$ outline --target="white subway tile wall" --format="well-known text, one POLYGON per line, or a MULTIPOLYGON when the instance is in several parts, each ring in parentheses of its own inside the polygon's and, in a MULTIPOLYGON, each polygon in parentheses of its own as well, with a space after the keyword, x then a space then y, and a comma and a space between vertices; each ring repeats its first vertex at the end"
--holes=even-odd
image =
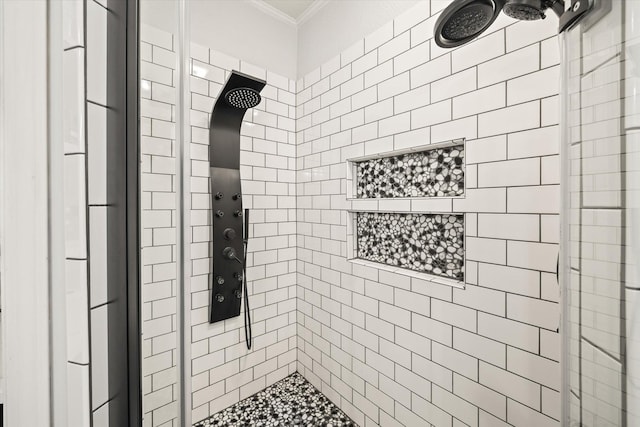
POLYGON ((103 425, 108 412, 109 395, 107 354, 108 344, 107 326, 108 312, 106 269, 107 260, 106 245, 107 241, 106 222, 106 107, 106 24, 109 12, 104 5, 93 0, 72 0, 64 3, 63 103, 65 111, 63 121, 65 184, 64 190, 67 315, 67 357, 68 425, 91 425, 103 425))
POLYGON ((69 425, 90 425, 92 405, 91 398, 91 356, 92 347, 89 341, 89 333, 92 323, 90 318, 88 245, 90 240, 87 232, 89 201, 87 191, 88 179, 87 156, 92 150, 87 138, 86 99, 85 89, 87 84, 85 61, 88 45, 85 45, 85 9, 92 7, 84 0, 75 0, 63 3, 63 78, 62 87, 64 112, 63 116, 64 170, 65 274, 67 341, 67 421, 69 425))
MULTIPOLYGON (((88 309, 90 328, 90 339, 91 371, 90 380, 92 421, 94 426, 103 425, 111 397, 108 381, 108 349, 110 344, 108 338, 108 322, 109 302, 107 296, 107 216, 108 204, 106 192, 106 136, 107 128, 106 119, 108 110, 106 89, 107 83, 106 47, 107 43, 107 23, 110 12, 103 3, 92 0, 85 0, 86 18, 85 26, 86 54, 86 101, 82 112, 86 125, 86 147, 85 152, 87 221, 88 271, 89 282, 88 309)), ((74 401, 69 401, 70 405, 75 405, 74 401)))
MULTIPOLYGON (((638 122, 637 104, 638 106, 637 88, 640 83, 637 72, 627 60, 625 66, 625 90, 624 97, 626 130, 625 179, 624 185, 626 206, 625 219, 626 226, 625 235, 632 234, 634 238, 626 237, 625 244, 626 256, 622 271, 626 280, 625 305, 625 313, 636 312, 640 299, 640 270, 638 266, 639 254, 638 235, 640 231, 636 225, 634 230, 630 231, 635 221, 640 215, 638 209, 640 205, 640 188, 637 184, 640 180, 639 172, 640 168, 640 135, 637 130, 638 122)), ((627 360, 627 382, 626 387, 627 397, 628 425, 640 424, 640 374, 638 370, 640 358, 640 325, 638 317, 627 315, 625 321, 627 360)), ((625 31, 624 37, 627 55, 640 44, 640 35, 637 26, 631 25, 640 13, 640 4, 635 3, 624 12, 625 25, 623 27, 625 31)))
POLYGON ((488 426, 509 425, 524 426, 559 425, 559 319, 558 288, 555 278, 558 235, 559 192, 559 130, 557 125, 559 74, 558 46, 552 24, 534 28, 528 23, 502 18, 481 38, 464 47, 452 50, 439 49, 432 40, 432 30, 439 11, 448 2, 424 1, 298 81, 297 106, 297 348, 297 369, 360 425, 407 426, 488 426), (457 212, 465 213, 466 253, 465 290, 347 261, 353 235, 347 211, 351 209, 372 211, 457 212), (345 159, 452 140, 466 138, 466 197, 442 200, 417 200, 398 205, 380 200, 346 200, 351 178, 345 159))
POLYGON ((140 114, 142 126, 141 139, 141 226, 142 316, 142 380, 143 426, 153 426, 176 423, 178 414, 177 320, 177 243, 176 213, 177 205, 176 156, 175 143, 176 55, 173 35, 142 24, 140 48, 141 54, 140 63, 141 83, 140 114))

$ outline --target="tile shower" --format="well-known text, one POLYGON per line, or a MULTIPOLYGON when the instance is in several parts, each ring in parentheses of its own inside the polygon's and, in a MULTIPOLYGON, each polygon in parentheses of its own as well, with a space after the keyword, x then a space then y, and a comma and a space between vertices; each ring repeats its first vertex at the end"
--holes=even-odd
MULTIPOLYGON (((457 48, 443 49, 443 39, 473 28, 458 26, 448 5, 473 8, 489 18, 488 0, 344 0, 67 0, 60 2, 0 0, 0 123, 0 236, 1 340, 0 411, 5 425, 196 427, 249 425, 427 427, 544 427, 548 426, 623 427, 640 425, 640 271, 639 184, 640 2, 625 0, 565 0, 545 3, 564 21, 593 6, 585 18, 559 35, 556 16, 534 22, 514 21, 506 15, 530 18, 532 0, 504 0, 503 12, 477 39, 457 48), (260 103, 234 124, 233 145, 238 143, 243 190, 223 191, 236 203, 223 206, 211 164, 216 164, 221 134, 210 132, 214 102, 233 104, 220 92, 234 69, 266 82, 260 103), (210 324, 216 303, 249 295, 253 342, 249 341, 242 315, 210 324), (239 238, 249 234, 246 263, 239 238), (312 3, 297 19, 291 7, 312 3), (226 261, 243 266, 217 274, 226 261), (221 229, 221 212, 236 215, 221 229), (220 247, 216 235, 231 241, 234 247, 220 247)), ((258 95, 243 87, 238 93, 258 95)))
MULTIPOLYGON (((503 19, 472 45, 447 52, 437 47, 432 38, 434 20, 446 2, 423 1, 296 81, 192 42, 190 56, 184 174, 185 284, 185 375, 187 419, 205 426, 253 403, 257 393, 297 372, 357 426, 560 425, 559 292, 555 274, 559 237, 559 51, 553 21, 534 26, 503 19), (252 209, 248 274, 254 325, 254 349, 246 351, 241 317, 209 325, 209 244, 208 121, 213 103, 231 68, 268 80, 262 103, 244 118, 241 143, 241 167, 244 203, 252 209)), ((176 220, 176 119, 178 103, 176 36, 148 26, 142 30, 143 92, 143 200, 144 204, 145 316, 145 423, 157 425, 177 419, 178 379, 176 324, 176 220)))

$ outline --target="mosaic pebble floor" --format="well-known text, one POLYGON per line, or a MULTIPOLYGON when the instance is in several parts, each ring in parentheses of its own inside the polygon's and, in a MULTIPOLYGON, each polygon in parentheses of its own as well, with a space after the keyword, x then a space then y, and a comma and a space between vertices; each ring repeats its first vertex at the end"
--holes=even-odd
POLYGON ((194 427, 242 427, 247 426, 268 427, 357 427, 357 425, 342 411, 297 372, 271 386, 204 420, 194 424, 194 427))

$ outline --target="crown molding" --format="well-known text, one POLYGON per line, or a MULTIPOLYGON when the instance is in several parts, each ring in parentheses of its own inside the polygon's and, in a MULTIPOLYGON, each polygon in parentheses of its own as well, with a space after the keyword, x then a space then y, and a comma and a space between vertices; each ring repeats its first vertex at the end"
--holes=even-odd
POLYGON ((292 26, 297 27, 297 21, 293 18, 262 0, 250 0, 250 3, 264 13, 272 17, 292 26))
POLYGON ((300 16, 297 21, 297 25, 301 25, 308 20, 320 10, 329 3, 329 0, 315 0, 300 16))
POLYGON ((300 16, 297 20, 262 0, 250 0, 250 4, 260 10, 264 13, 289 25, 296 27, 310 19, 314 15, 321 9, 328 4, 330 0, 315 0, 300 16))

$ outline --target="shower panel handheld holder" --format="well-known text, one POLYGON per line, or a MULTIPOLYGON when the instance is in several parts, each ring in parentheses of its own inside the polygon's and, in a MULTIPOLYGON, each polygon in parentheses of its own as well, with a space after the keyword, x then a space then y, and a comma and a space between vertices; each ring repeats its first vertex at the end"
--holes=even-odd
POLYGON ((212 221, 212 260, 210 318, 210 324, 240 315, 243 296, 247 300, 245 279, 246 263, 246 245, 248 230, 244 227, 240 169, 240 130, 244 116, 247 110, 258 105, 261 99, 260 92, 267 82, 236 71, 232 71, 215 104, 211 115, 209 139, 210 147, 209 158, 210 164, 212 221))

